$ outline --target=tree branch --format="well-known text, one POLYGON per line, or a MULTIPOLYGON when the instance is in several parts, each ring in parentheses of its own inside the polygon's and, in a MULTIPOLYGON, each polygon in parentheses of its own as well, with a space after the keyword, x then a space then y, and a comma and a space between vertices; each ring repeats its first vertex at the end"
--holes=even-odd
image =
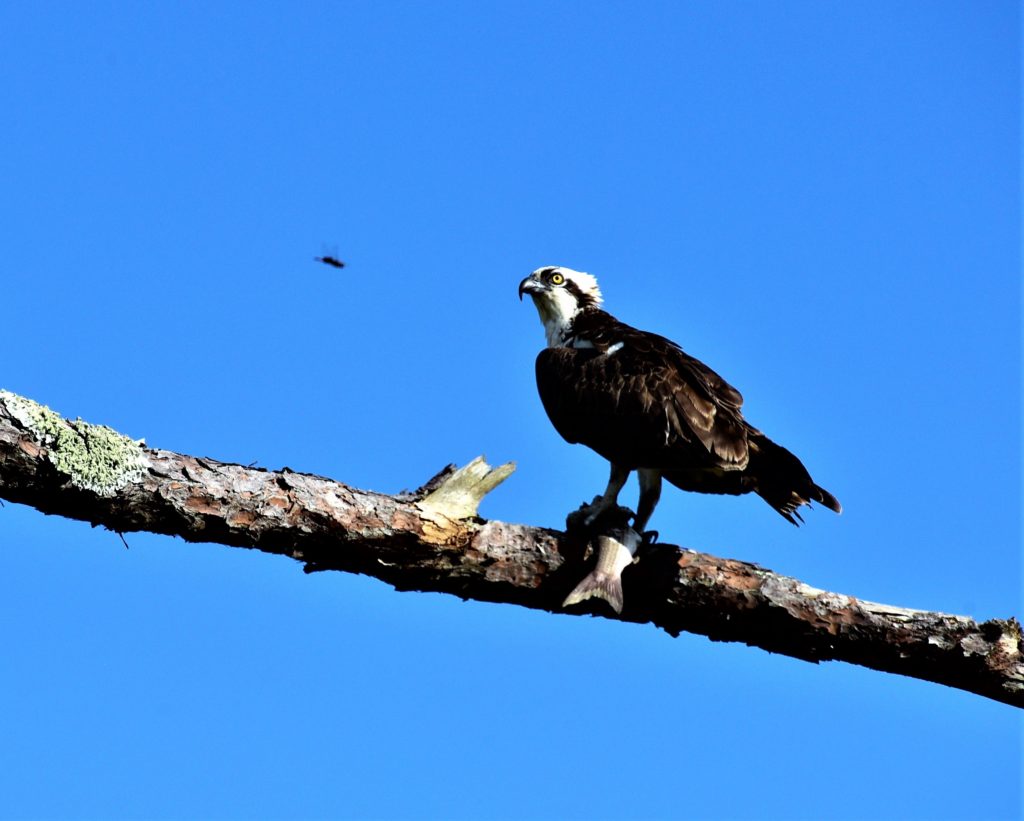
MULTIPOLYGON (((29 505, 45 513, 83 520, 116 532, 147 531, 285 555, 304 563, 305 571, 340 570, 374 576, 401 590, 434 591, 562 613, 560 602, 586 572, 586 544, 571 535, 552 530, 477 518, 479 499, 513 471, 511 464, 491 470, 480 458, 457 472, 450 466, 417 491, 388 495, 361 490, 326 478, 285 469, 270 471, 149 448, 106 427, 66 419, 31 401, 0 390, 0 498, 29 505)), ((684 631, 705 635, 716 641, 736 641, 812 662, 837 660, 945 684, 1024 708, 1024 668, 1020 626, 1015 619, 978 622, 968 617, 888 606, 820 590, 755 565, 664 545, 654 545, 624 575, 625 609, 619 617, 603 602, 591 600, 571 611, 639 623, 653 623, 675 636, 684 631)))

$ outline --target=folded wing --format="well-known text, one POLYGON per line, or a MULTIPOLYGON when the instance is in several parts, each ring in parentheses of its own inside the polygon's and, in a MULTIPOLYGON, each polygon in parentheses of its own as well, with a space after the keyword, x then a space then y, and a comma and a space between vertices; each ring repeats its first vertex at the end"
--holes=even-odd
POLYGON ((742 470, 749 462, 748 429, 741 415, 742 396, 720 376, 664 338, 619 325, 618 339, 597 340, 602 348, 547 348, 538 355, 536 366, 538 389, 545 408, 557 431, 569 442, 585 444, 615 464, 630 468, 742 470))

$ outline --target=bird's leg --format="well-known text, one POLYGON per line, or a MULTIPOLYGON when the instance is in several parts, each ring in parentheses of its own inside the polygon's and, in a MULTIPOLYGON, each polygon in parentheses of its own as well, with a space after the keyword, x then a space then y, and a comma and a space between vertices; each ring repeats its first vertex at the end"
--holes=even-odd
POLYGON ((603 495, 596 498, 591 505, 585 505, 582 511, 584 515, 583 524, 588 527, 596 522, 600 516, 609 510, 617 506, 618 495, 630 475, 630 470, 611 463, 609 482, 603 495))
POLYGON ((640 492, 636 515, 634 521, 633 528, 637 533, 644 534, 646 526, 660 498, 662 482, 661 472, 653 469, 639 469, 638 474, 640 492))

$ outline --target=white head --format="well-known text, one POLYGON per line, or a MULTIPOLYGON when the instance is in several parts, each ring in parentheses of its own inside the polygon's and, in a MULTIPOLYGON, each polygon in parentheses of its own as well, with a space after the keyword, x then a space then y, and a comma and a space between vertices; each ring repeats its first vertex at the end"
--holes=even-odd
POLYGON ((532 297, 544 326, 549 348, 563 345, 570 330, 572 321, 583 308, 599 306, 603 300, 595 276, 564 267, 546 266, 536 270, 519 284, 519 295, 528 294, 532 297))

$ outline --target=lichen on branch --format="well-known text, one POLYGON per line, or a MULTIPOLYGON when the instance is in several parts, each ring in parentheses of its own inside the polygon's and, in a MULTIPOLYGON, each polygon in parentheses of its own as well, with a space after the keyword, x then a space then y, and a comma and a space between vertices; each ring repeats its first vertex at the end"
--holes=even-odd
POLYGON ((45 406, 7 391, 0 390, 0 397, 11 417, 33 435, 38 443, 46 448, 46 458, 59 472, 65 475, 73 486, 103 496, 111 496, 128 485, 139 480, 149 464, 145 454, 144 440, 133 440, 106 426, 86 423, 80 419, 68 420, 45 406))

